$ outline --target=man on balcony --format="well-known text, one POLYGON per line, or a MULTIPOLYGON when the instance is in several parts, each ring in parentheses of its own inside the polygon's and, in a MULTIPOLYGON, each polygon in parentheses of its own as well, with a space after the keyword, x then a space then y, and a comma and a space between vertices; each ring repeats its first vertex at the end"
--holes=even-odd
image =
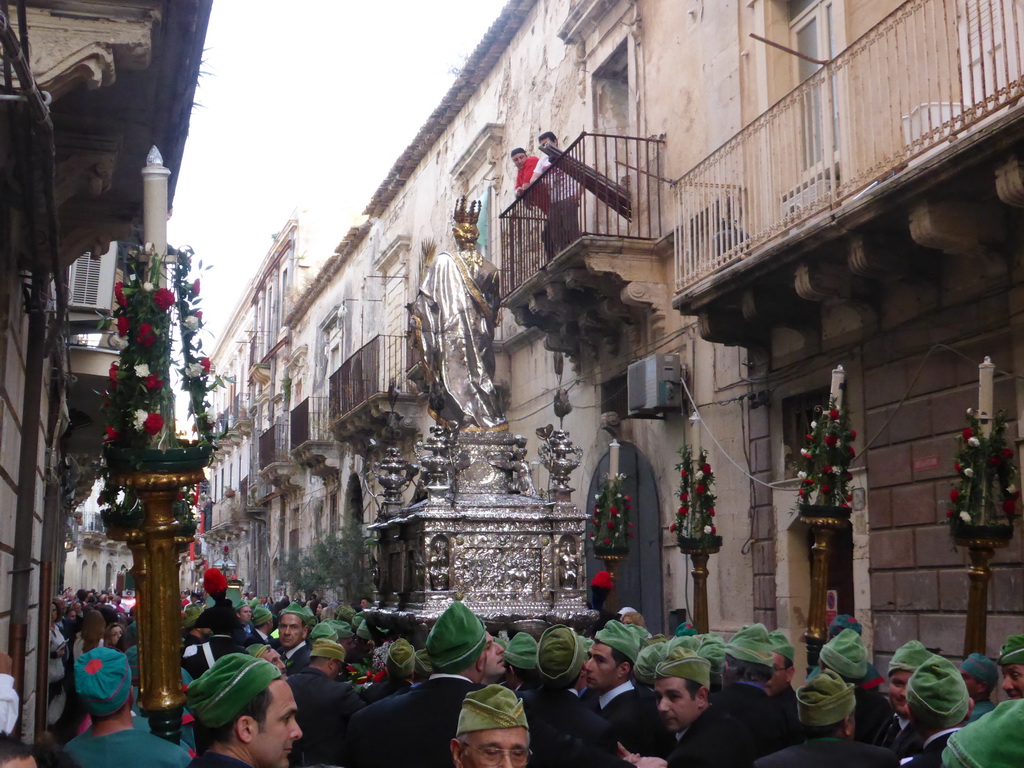
MULTIPOLYGON (((547 258, 550 260, 580 237, 579 210, 579 202, 583 189, 581 185, 568 174, 559 169, 557 165, 545 177, 545 184, 550 201, 547 224, 543 233, 543 240, 547 258)), ((553 163, 549 155, 544 151, 547 146, 555 150, 556 162, 559 154, 557 137, 549 131, 541 134, 538 138, 543 153, 537 164, 531 182, 536 182, 553 163)))

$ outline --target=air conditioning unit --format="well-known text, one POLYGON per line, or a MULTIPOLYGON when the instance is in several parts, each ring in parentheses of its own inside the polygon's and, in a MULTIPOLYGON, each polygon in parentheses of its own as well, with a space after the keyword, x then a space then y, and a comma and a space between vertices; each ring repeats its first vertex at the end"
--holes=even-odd
POLYGON ((73 311, 108 311, 112 309, 116 262, 118 250, 116 242, 112 242, 107 252, 97 258, 88 252, 74 261, 69 270, 68 284, 69 288, 69 309, 73 311))
POLYGON ((681 385, 682 369, 678 354, 655 354, 629 365, 627 373, 627 399, 628 417, 655 417, 667 411, 679 411, 682 406, 682 389, 681 385))

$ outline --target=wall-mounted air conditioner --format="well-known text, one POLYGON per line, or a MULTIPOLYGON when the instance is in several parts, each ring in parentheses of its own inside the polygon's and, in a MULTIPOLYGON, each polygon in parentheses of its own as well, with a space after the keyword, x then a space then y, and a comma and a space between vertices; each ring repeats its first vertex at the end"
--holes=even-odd
POLYGON ((69 270, 68 284, 69 309, 73 311, 111 311, 113 304, 113 293, 118 249, 117 243, 113 242, 107 252, 97 257, 88 252, 74 261, 69 270))
POLYGON ((628 416, 633 417, 654 417, 669 411, 680 411, 682 404, 682 388, 681 383, 682 371, 679 354, 655 354, 629 365, 627 372, 627 398, 628 416))

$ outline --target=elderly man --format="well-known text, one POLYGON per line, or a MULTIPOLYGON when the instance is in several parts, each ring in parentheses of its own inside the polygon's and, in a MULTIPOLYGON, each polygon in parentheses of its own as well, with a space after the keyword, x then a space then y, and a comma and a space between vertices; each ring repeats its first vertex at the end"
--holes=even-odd
POLYGON ((246 649, 247 653, 255 658, 267 661, 275 666, 283 675, 286 671, 285 664, 278 652, 269 645, 256 643, 249 645, 246 649))
POLYGON ((517 768, 526 766, 530 758, 529 728, 522 701, 517 698, 513 692, 499 685, 490 685, 482 689, 467 693, 461 708, 455 737, 450 742, 452 760, 456 768, 481 768, 485 766, 501 766, 510 765, 517 768))
POLYGON ((880 729, 873 743, 890 749, 901 759, 921 753, 922 745, 915 729, 910 726, 909 712, 906 695, 906 686, 914 671, 933 655, 918 640, 911 640, 896 650, 890 662, 888 673, 889 678, 888 699, 894 714, 890 721, 885 727, 880 729))
POLYGON ((83 768, 104 768, 119 764, 134 764, 167 768, 182 768, 190 763, 189 753, 184 749, 133 725, 130 666, 126 655, 112 648, 100 647, 81 655, 75 664, 75 689, 92 720, 92 726, 66 744, 65 750, 83 768))
POLYGON ((959 671, 973 702, 973 706, 969 722, 974 722, 994 710, 995 705, 990 698, 998 680, 999 672, 997 666, 990 658, 979 653, 972 653, 960 664, 959 671))
POLYGON ((712 706, 710 700, 710 662, 684 647, 678 647, 671 650, 664 661, 657 666, 654 687, 660 717, 665 727, 674 737, 675 745, 668 757, 668 768, 716 768, 723 765, 732 768, 748 768, 753 765, 755 754, 754 739, 747 728, 720 708, 712 706))
POLYGON ((294 601, 281 611, 279 618, 277 648, 283 659, 289 674, 297 673, 309 665, 311 647, 306 642, 309 629, 316 624, 316 618, 309 609, 294 601))
POLYGON ((782 708, 787 724, 787 746, 802 742, 802 726, 799 720, 797 709, 796 692, 792 685, 795 669, 794 663, 795 649, 783 632, 776 630, 769 633, 771 643, 773 660, 773 673, 765 687, 766 693, 782 708))
POLYGON ((941 656, 934 655, 914 672, 907 684, 907 700, 911 722, 923 744, 922 752, 904 764, 916 768, 942 768, 942 754, 950 737, 963 725, 969 716, 972 703, 965 684, 957 667, 941 656))
POLYGON ((883 748, 854 741, 856 700, 853 684, 848 683, 830 669, 825 669, 803 685, 797 693, 799 718, 804 726, 806 741, 758 759, 754 768, 819 768, 824 765, 833 768, 896 768, 900 763, 892 752, 883 748))
POLYGON ((854 684, 857 703, 855 715, 856 732, 855 737, 857 741, 871 744, 878 732, 886 727, 892 716, 892 710, 885 697, 876 691, 863 688, 861 684, 869 672, 868 655, 860 634, 852 628, 842 630, 820 650, 820 669, 829 668, 836 672, 847 682, 854 684))
POLYGON ((1002 689, 1010 699, 1024 699, 1024 634, 1008 636, 1001 649, 999 658, 997 662, 1002 670, 1003 676, 1002 689))

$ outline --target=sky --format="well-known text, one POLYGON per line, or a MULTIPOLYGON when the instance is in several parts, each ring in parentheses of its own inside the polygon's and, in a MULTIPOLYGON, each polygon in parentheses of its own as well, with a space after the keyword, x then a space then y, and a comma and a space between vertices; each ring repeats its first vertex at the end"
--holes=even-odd
POLYGON ((454 70, 462 64, 497 17, 505 0, 379 0, 357 3, 350 0, 291 0, 285 4, 263 0, 215 0, 205 46, 204 60, 168 228, 168 241, 176 246, 189 245, 210 269, 203 273, 204 318, 214 338, 203 346, 212 349, 246 285, 294 208, 310 206, 336 222, 340 239, 455 79, 454 70))

